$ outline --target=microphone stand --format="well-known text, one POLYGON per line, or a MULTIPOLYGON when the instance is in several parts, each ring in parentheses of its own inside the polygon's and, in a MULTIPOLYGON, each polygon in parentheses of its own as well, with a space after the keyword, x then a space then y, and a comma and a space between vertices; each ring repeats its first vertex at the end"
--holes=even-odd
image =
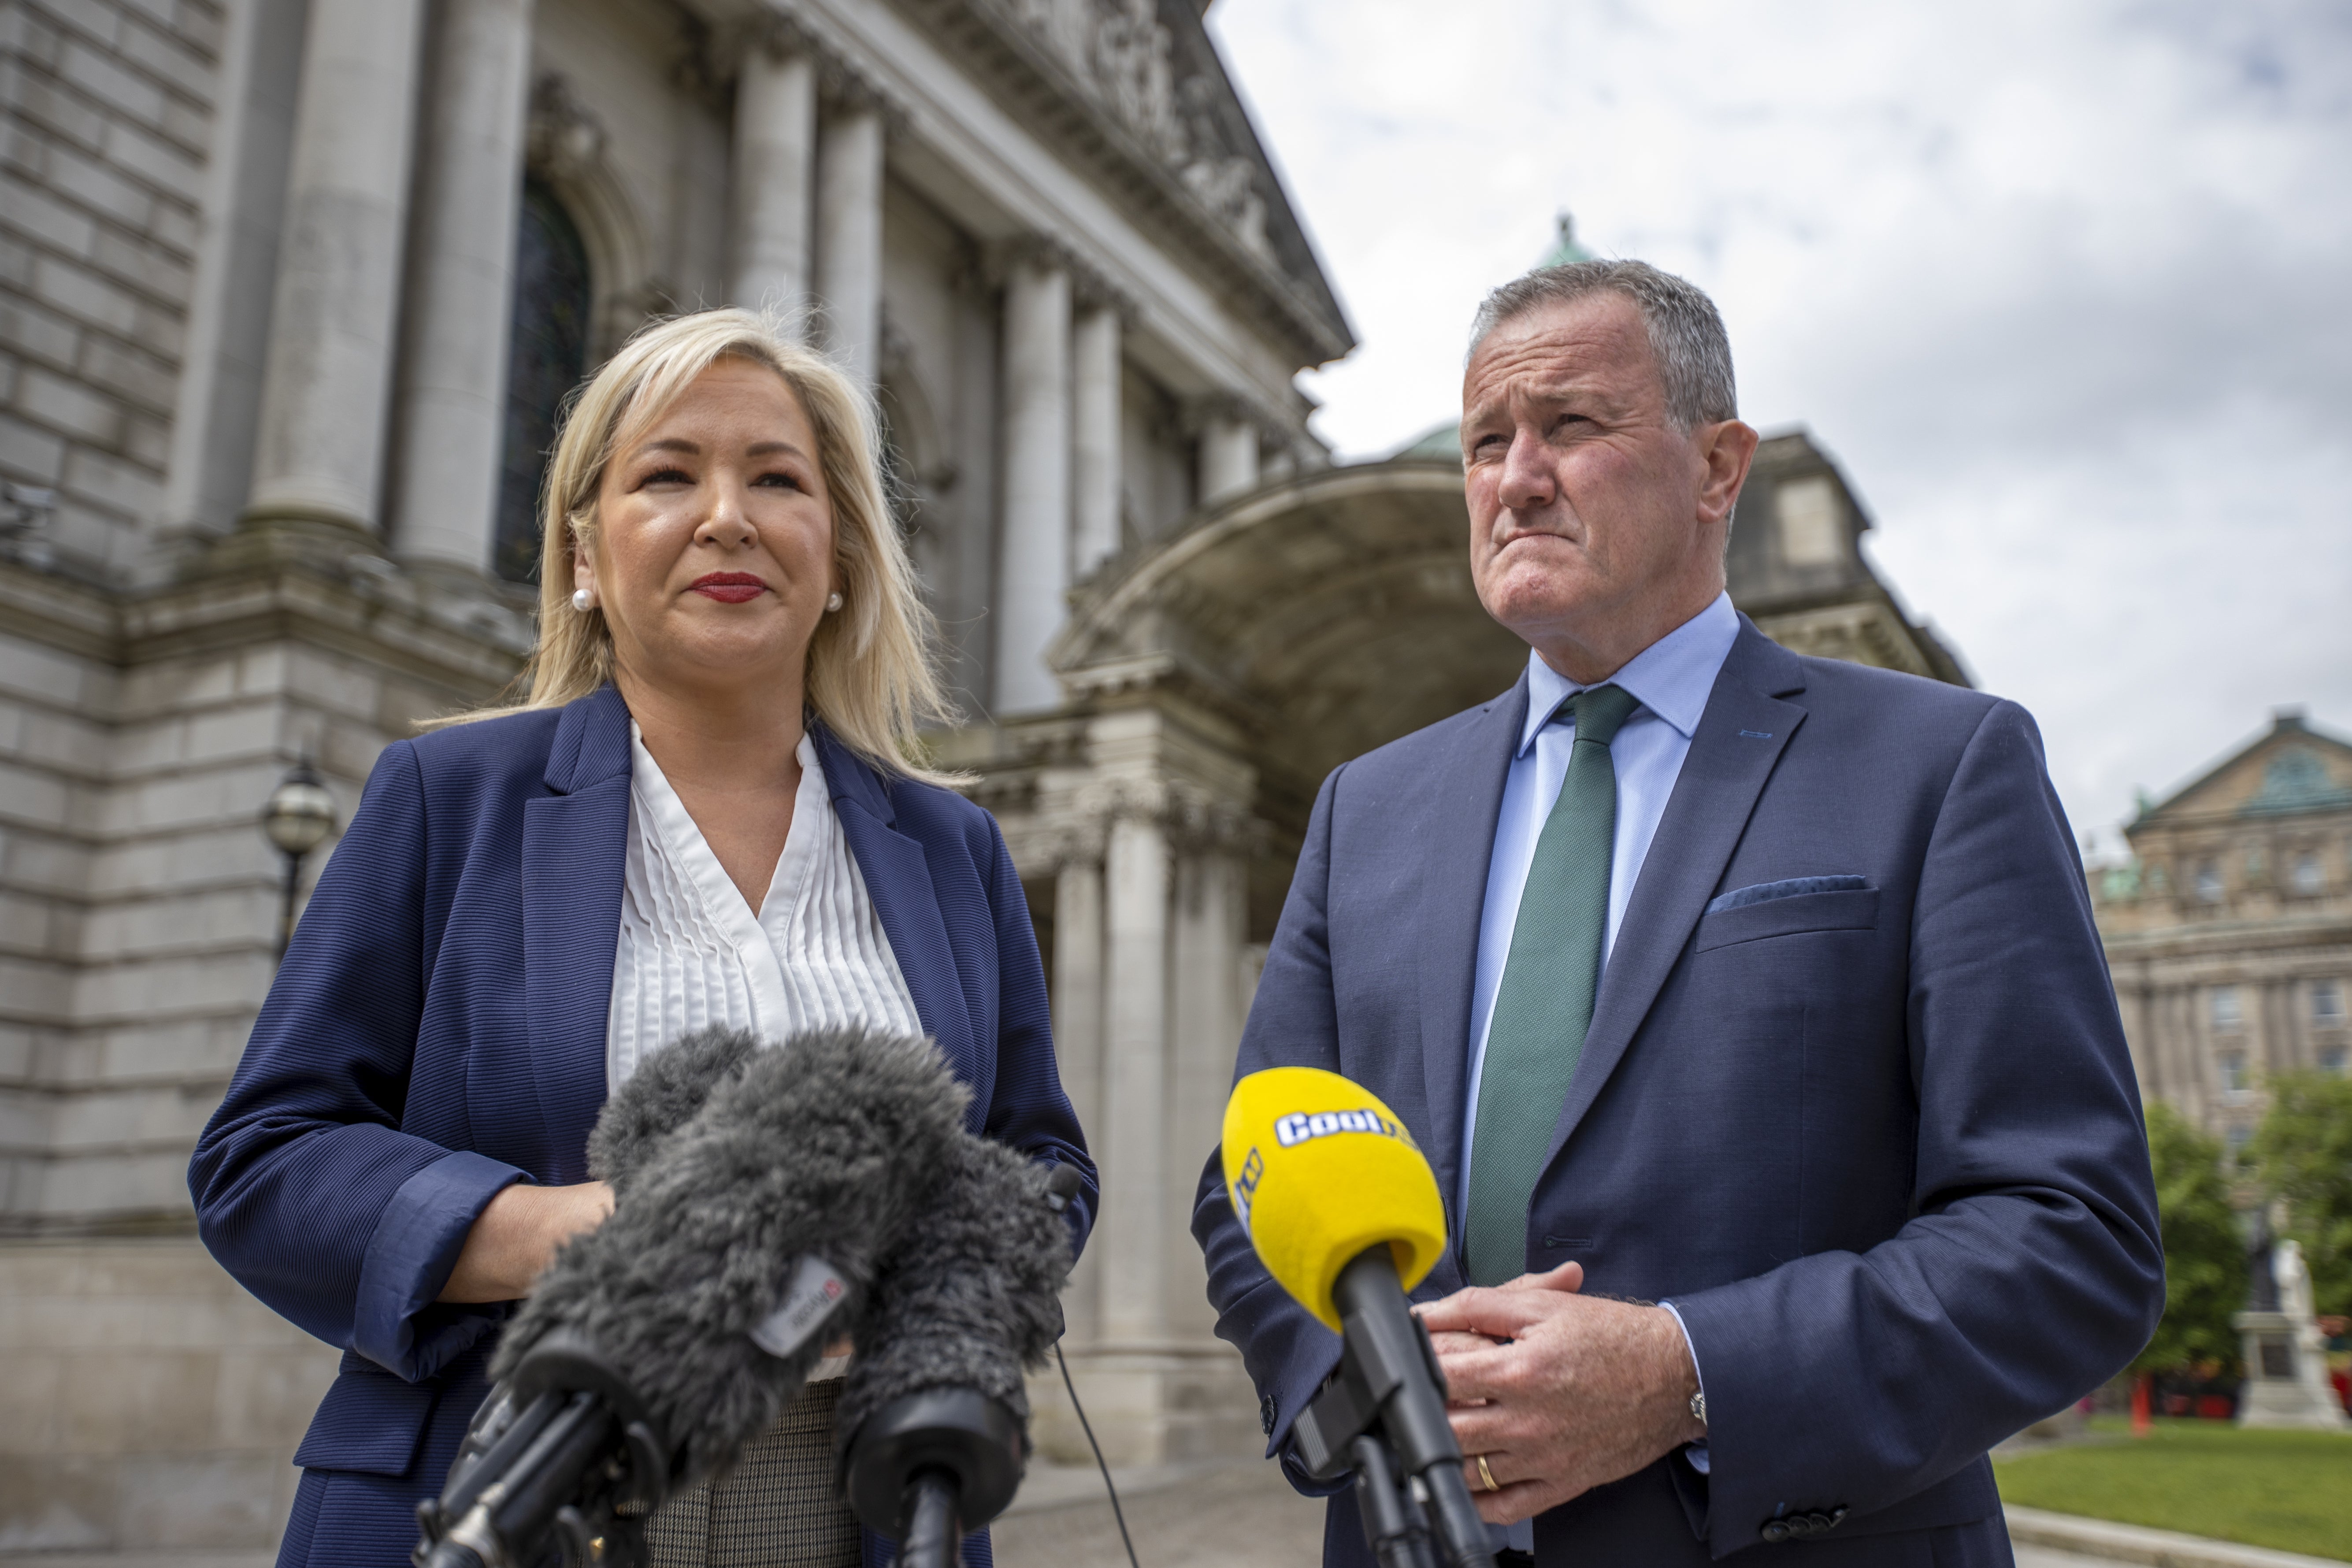
POLYGON ((498 1389, 475 1417, 442 1493, 417 1505, 420 1538, 410 1557, 416 1568, 524 1568, 553 1553, 565 1568, 645 1568, 651 1559, 643 1522, 667 1495, 670 1472, 667 1448, 634 1386, 589 1342, 571 1331, 557 1331, 532 1349, 509 1384, 498 1389))
POLYGON ((1390 1248, 1384 1243, 1365 1250, 1342 1268, 1333 1292, 1343 1322, 1343 1356, 1337 1373, 1293 1426, 1297 1451, 1310 1478, 1334 1481, 1352 1469, 1366 1535, 1382 1568, 1433 1568, 1433 1547, 1446 1568, 1495 1568, 1487 1534, 1462 1474, 1463 1457, 1445 1415, 1444 1377, 1426 1330, 1409 1310, 1390 1248))

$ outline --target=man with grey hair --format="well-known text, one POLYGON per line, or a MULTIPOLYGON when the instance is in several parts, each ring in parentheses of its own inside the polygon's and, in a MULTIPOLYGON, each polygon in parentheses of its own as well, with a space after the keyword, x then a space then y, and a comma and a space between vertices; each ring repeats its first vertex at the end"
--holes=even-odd
MULTIPOLYGON (((1544 268, 1494 292, 1479 312, 1465 378, 1462 433, 1474 581, 1485 609, 1531 646, 1526 672, 1508 693, 1341 766, 1323 784, 1241 1046, 1237 1072, 1298 1064, 1345 1073, 1380 1094, 1429 1154, 1448 1205, 1450 1248, 1417 1293, 1446 1376, 1467 1476, 1506 1563, 1673 1565, 1803 1542, 1807 1563, 2006 1564, 2011 1557, 1986 1449, 2096 1386, 2137 1352, 2163 1306, 2161 1252, 2136 1084, 2079 868, 2030 717, 2011 702, 1900 674, 1794 656, 1763 637, 1727 596, 1724 544, 1758 437, 1738 416, 1729 344, 1713 303, 1688 283, 1636 261, 1544 268)), ((1339 1359, 1339 1341, 1274 1286, 1233 1214, 1213 1154, 1195 1207, 1221 1332, 1244 1352, 1271 1445, 1304 1490, 1288 1431, 1339 1359)), ((1326 1563, 1372 1563, 1353 1504, 1334 1498, 1326 1563)))

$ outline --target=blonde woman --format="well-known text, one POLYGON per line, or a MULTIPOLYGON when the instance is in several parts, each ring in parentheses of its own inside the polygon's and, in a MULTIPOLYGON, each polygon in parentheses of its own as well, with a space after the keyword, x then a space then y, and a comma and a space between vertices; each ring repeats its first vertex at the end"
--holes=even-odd
MULTIPOLYGON (((404 1564, 419 1500, 436 1492, 486 1388, 484 1368, 500 1323, 567 1237, 602 1221, 612 1195, 585 1174, 584 1141, 606 1094, 661 1044, 707 1024, 739 1026, 772 1041, 804 1028, 865 1024, 930 1035, 973 1091, 972 1130, 1084 1173, 1078 1236, 1094 1212, 1094 1173, 1052 1057, 1045 983, 1019 882, 995 823, 916 763, 915 727, 940 710, 923 611, 882 496, 870 403, 847 377, 752 313, 721 310, 652 325, 625 346, 584 388, 559 438, 545 494, 541 643, 521 704, 474 713, 386 748, 295 936, 225 1101, 200 1141, 190 1172, 203 1237, 219 1261, 260 1299, 345 1353, 295 1462, 303 1468, 279 1563, 404 1564)), ((655 1523, 663 1564, 877 1563, 830 1484, 830 1425, 837 1383, 815 1382, 728 1481, 672 1501, 655 1523)))

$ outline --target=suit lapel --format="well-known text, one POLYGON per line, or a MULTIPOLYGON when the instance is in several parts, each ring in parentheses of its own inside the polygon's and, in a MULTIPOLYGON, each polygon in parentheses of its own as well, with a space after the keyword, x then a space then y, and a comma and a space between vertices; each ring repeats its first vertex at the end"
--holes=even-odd
MULTIPOLYGON (((847 845, 907 984, 919 1021, 967 1082, 977 1081, 974 1044, 953 953, 922 844, 895 828, 895 808, 889 791, 872 768, 817 722, 810 727, 847 845)), ((971 1115, 985 1115, 976 1101, 971 1115)))
POLYGON ((608 1017, 630 816, 629 715, 617 692, 608 686, 567 706, 559 721, 543 782, 550 793, 524 803, 522 879, 525 970, 523 981, 533 1072, 547 1132, 550 1179, 562 1184, 585 1180, 585 1140, 605 1098, 608 1017))
POLYGON ((1803 690, 1802 667, 1796 658, 1766 638, 1743 616, 1742 628, 1716 681, 1638 879, 1596 995, 1594 1015, 1546 1162, 1556 1159, 1624 1053, 1687 942, 1741 836, 1780 753, 1806 715, 1804 708, 1780 699, 1803 690))
POLYGON ((1522 732, 1528 697, 1524 671, 1515 688, 1488 705, 1461 739, 1458 766, 1437 771, 1427 780, 1431 794, 1397 820, 1428 824, 1422 864, 1423 896, 1412 928, 1399 935, 1412 943, 1417 963, 1422 1053, 1433 1146, 1428 1150, 1449 1212, 1454 1208, 1460 1170, 1469 1021, 1487 874, 1506 780, 1522 732))

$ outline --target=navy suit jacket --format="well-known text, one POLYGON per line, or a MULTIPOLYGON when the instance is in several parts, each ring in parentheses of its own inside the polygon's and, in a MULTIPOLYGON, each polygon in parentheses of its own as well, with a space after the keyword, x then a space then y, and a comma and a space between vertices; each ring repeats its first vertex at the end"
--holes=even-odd
MULTIPOLYGON (((509 1306, 436 1305, 469 1226, 507 1184, 585 1182, 585 1140, 606 1096, 605 1039, 630 818, 630 715, 609 686, 570 705, 443 730, 387 746, 296 932, 226 1098, 200 1140, 189 1173, 202 1237, 215 1258, 257 1298, 346 1353, 295 1460, 306 1469, 279 1561, 404 1565, 415 1538, 415 1502, 437 1491, 485 1389, 485 1364, 509 1306)), ((1044 977, 1022 889, 993 818, 951 792, 880 774, 815 723, 811 730, 839 820, 924 1026, 971 1092, 970 1130, 1083 1173, 1072 1240, 1081 1243, 1097 1202, 1095 1173, 1055 1066, 1044 977)), ((867 1536, 868 1563, 887 1561, 887 1546, 867 1536)))
MULTIPOLYGON (((2164 1300, 2156 1210, 2136 1085, 2078 861, 2030 719, 2018 706, 1966 689, 1786 652, 1745 623, 1707 703, 1622 921, 1527 1225, 1527 1268, 1582 1261, 1590 1291, 1676 1304, 1688 1328, 1709 1404, 1711 1478, 1678 1453, 1538 1518, 1538 1561, 1601 1564, 1702 1563, 1748 1548, 1819 1562, 2006 1563, 2010 1555, 1986 1449, 2111 1377, 2146 1342, 2164 1300), (1768 1521, 1846 1509, 1843 1523, 1804 1542, 1759 1545, 1768 1521)), ((1400 1114, 1433 1161, 1456 1239, 1470 996, 1491 842, 1527 700, 1525 678, 1511 692, 1344 765, 1322 787, 1239 1052, 1238 1073, 1289 1063, 1336 1070, 1370 1087, 1400 1114)), ((1221 1335, 1238 1345, 1263 1396, 1272 1453, 1337 1360, 1337 1341, 1270 1281, 1232 1212, 1213 1155, 1195 1207, 1221 1335)), ((1333 1499, 1326 1563, 1370 1567, 1350 1498, 1333 1499)), ((1415 1294, 1433 1299, 1466 1282, 1453 1250, 1415 1294)))

